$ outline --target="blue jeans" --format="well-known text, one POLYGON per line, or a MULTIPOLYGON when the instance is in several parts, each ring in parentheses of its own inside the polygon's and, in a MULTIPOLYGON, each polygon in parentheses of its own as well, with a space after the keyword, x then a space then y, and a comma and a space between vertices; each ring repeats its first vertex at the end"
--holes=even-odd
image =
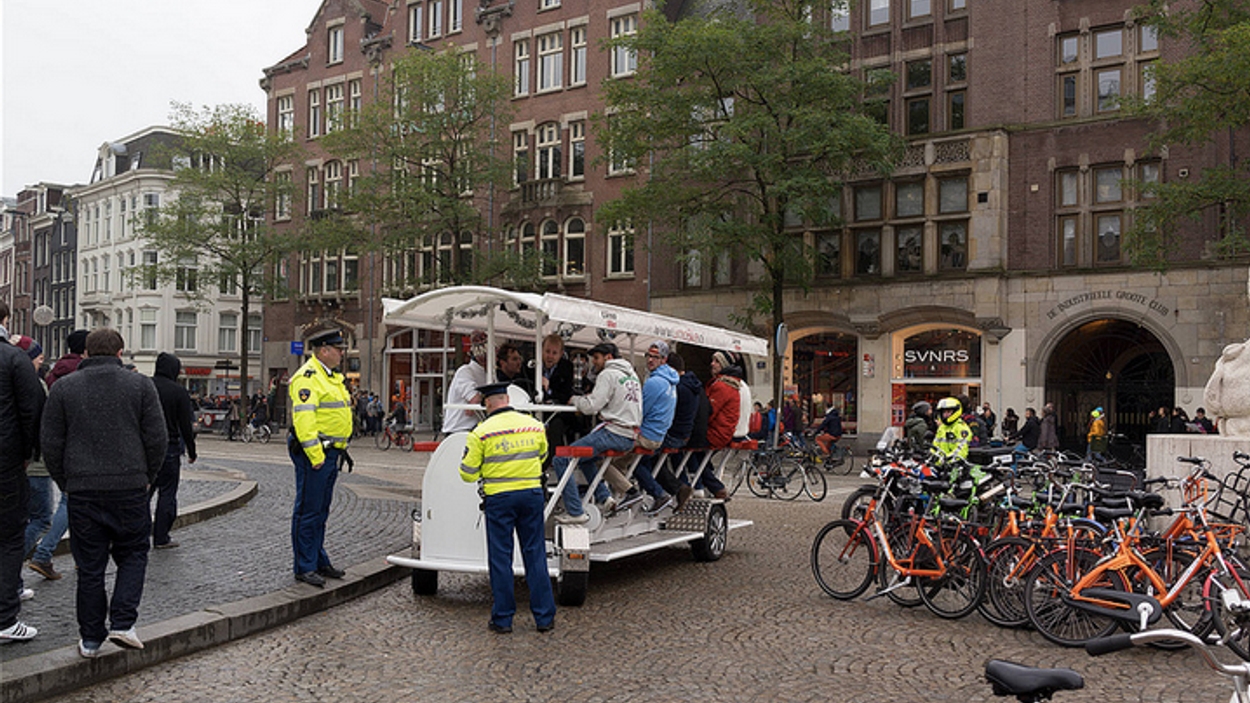
POLYGON ((654 464, 661 459, 663 449, 678 449, 684 447, 688 438, 676 438, 671 435, 666 435, 659 449, 651 455, 643 457, 636 468, 635 475, 641 487, 652 497, 658 498, 665 493, 675 496, 681 487, 673 471, 672 466, 674 461, 680 462, 680 454, 669 455, 657 476, 652 476, 654 464))
POLYGON ((70 496, 68 507, 72 551, 78 571, 76 603, 80 637, 83 641, 98 643, 105 641, 108 630, 127 630, 136 623, 145 580, 151 527, 150 509, 146 490, 135 490, 104 492, 76 492, 70 496), (105 591, 105 574, 110 554, 117 568, 112 598, 105 591), (109 624, 106 628, 106 614, 109 624))
POLYGON ((169 445, 163 464, 155 480, 149 489, 149 502, 153 495, 158 495, 153 522, 153 530, 152 541, 154 546, 168 544, 170 540, 170 531, 177 516, 177 491, 180 478, 182 443, 180 440, 169 445))
MULTIPOLYGON (((589 446, 595 451, 591 458, 582 457, 578 462, 589 482, 593 480, 599 466, 595 459, 607 451, 631 451, 634 445, 633 439, 612 433, 605 428, 599 428, 569 446, 589 446)), ((566 512, 572 516, 582 515, 584 511, 576 477, 570 477, 562 493, 566 512)), ((570 459, 566 457, 556 457, 552 464, 558 476, 562 478, 567 470, 570 459)), ((595 497, 601 502, 607 499, 610 493, 606 485, 601 482, 596 491, 595 497)))
POLYGON ((313 572, 332 564, 324 548, 325 532, 342 451, 334 448, 325 450, 325 461, 319 469, 313 469, 312 464, 298 445, 290 445, 293 450, 289 452, 295 467, 296 495, 292 518, 292 540, 294 555, 293 567, 296 574, 313 572))
POLYGON ((60 498, 51 519, 49 528, 39 541, 31 558, 33 562, 46 563, 51 562, 54 552, 68 529, 68 497, 65 492, 61 492, 60 498))
POLYGON ((28 476, 30 491, 28 521, 25 532, 24 548, 23 555, 29 555, 39 539, 47 532, 51 525, 53 510, 52 500, 53 496, 52 488, 53 482, 49 476, 28 476))
POLYGON ((547 568, 544 538, 544 497, 542 488, 533 488, 485 496, 485 517, 489 571, 493 602, 490 622, 501 627, 511 627, 516 608, 513 562, 513 536, 514 530, 520 546, 525 570, 525 579, 530 595, 530 607, 537 627, 546 627, 552 624, 557 609, 547 568))

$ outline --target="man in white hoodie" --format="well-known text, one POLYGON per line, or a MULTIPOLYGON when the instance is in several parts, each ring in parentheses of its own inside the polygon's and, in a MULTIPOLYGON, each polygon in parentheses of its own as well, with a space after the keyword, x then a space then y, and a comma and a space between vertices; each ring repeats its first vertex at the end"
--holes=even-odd
MULTIPOLYGON (((593 457, 582 457, 578 462, 589 480, 593 481, 599 462, 595 460, 606 451, 632 451, 642 417, 642 386, 632 366, 628 361, 617 358, 619 353, 615 343, 601 343, 590 349, 591 364, 598 374, 591 394, 572 397, 572 404, 584 415, 599 414, 600 424, 571 446, 590 446, 594 452, 593 457)), ((584 512, 576 478, 571 476, 563 491, 565 513, 556 517, 558 521, 568 523, 585 523, 588 519, 584 512)), ((563 477, 571 460, 558 456, 552 464, 558 476, 563 477)), ((596 497, 601 503, 609 500, 610 494, 607 486, 601 483, 596 490, 596 497)))

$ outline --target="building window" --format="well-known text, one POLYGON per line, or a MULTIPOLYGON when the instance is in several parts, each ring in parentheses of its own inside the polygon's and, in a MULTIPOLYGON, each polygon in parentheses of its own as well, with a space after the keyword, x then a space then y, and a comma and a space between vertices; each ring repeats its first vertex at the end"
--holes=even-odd
POLYGON ((619 228, 619 224, 608 230, 608 276, 628 276, 634 274, 634 250, 632 230, 619 228))
POLYGON ((547 220, 542 223, 541 233, 541 272, 544 277, 555 277, 560 269, 560 242, 559 238, 560 230, 558 224, 552 220, 547 220))
POLYGON ((325 209, 337 209, 341 203, 341 194, 343 171, 341 161, 330 161, 325 164, 325 209))
POLYGON ((328 28, 328 63, 331 64, 342 62, 344 57, 344 25, 328 28))
POLYGON ((1123 198, 1121 184, 1123 173, 1121 167, 1095 169, 1095 203, 1100 204, 1121 202, 1123 198))
POLYGON ((1066 267, 1075 266, 1078 262, 1077 257, 1079 220, 1077 216, 1064 216, 1059 219, 1060 253, 1061 265, 1066 267))
MULTIPOLYGON (((625 47, 617 46, 612 49, 611 60, 611 76, 618 77, 632 74, 636 71, 637 57, 634 51, 625 47)), ((624 36, 636 34, 638 26, 638 16, 632 14, 610 19, 610 36, 614 40, 624 36)))
POLYGON ((514 159, 515 169, 514 180, 517 185, 529 181, 528 160, 528 134, 523 131, 513 132, 514 144, 514 159))
POLYGON ((1160 165, 1156 162, 1139 163, 1138 169, 1139 170, 1138 179, 1142 186, 1139 190, 1138 197, 1142 199, 1149 199, 1156 196, 1147 189, 1160 183, 1160 165))
POLYGON ((1068 65, 1077 63, 1079 59, 1079 36, 1071 35, 1059 38, 1059 61, 1060 65, 1068 65))
POLYGON ((855 231, 856 259, 855 271, 857 275, 879 275, 881 270, 881 229, 868 229, 855 231))
POLYGON ((530 91, 530 62, 529 43, 528 39, 517 40, 514 46, 514 95, 518 96, 527 95, 530 91))
POLYGON ((910 91, 920 89, 927 88, 932 85, 932 61, 927 59, 925 60, 909 62, 906 65, 906 90, 910 91))
POLYGON ((941 248, 940 265, 941 270, 965 270, 967 266, 967 223, 963 221, 956 222, 943 222, 939 224, 939 239, 941 248))
POLYGON ((882 189, 880 185, 866 186, 856 187, 854 191, 855 199, 855 222, 878 220, 882 219, 882 189))
POLYGON ((1103 31, 1094 33, 1094 59, 1098 60, 1119 57, 1123 55, 1123 30, 1118 28, 1113 30, 1103 31))
POLYGON ((288 171, 275 173, 274 177, 275 183, 275 203, 274 207, 275 219, 282 220, 291 218, 291 190, 292 174, 288 171))
POLYGON ((961 11, 966 9, 966 0, 949 0, 949 4, 948 6, 950 11, 961 11))
POLYGON ((948 130, 954 130, 963 129, 966 125, 966 91, 953 91, 948 94, 948 130))
POLYGON ((555 8, 560 7, 562 1, 558 0, 540 0, 540 9, 546 10, 555 8))
POLYGON ((147 290, 157 290, 157 274, 155 268, 158 262, 158 253, 155 251, 143 251, 144 278, 144 288, 147 290))
POLYGON ((967 81, 967 54, 964 53, 948 55, 948 82, 953 83, 961 83, 967 81))
POLYGON ((580 179, 585 177, 585 121, 576 121, 569 124, 570 155, 569 174, 570 179, 580 179))
POLYGON ((238 313, 221 313, 219 319, 218 352, 223 353, 233 353, 237 351, 238 318, 238 313))
POLYGON ((945 214, 950 213, 966 212, 969 208, 968 201, 968 185, 966 176, 955 178, 944 178, 939 180, 939 213, 945 214))
POLYGON ((633 160, 619 150, 613 149, 609 149, 608 168, 608 175, 615 175, 632 173, 634 166, 633 160))
POLYGON ((427 3, 428 11, 428 31, 427 36, 431 38, 439 37, 442 35, 443 19, 443 13, 442 0, 431 0, 427 3))
POLYGON ((263 318, 259 315, 249 315, 248 320, 248 349, 249 355, 258 353, 261 348, 263 333, 263 318))
POLYGON ((562 43, 563 37, 561 33, 557 32, 538 37, 537 41, 539 58, 538 73, 538 91, 544 91, 562 88, 563 47, 562 43))
POLYGON ((1148 101, 1152 100, 1156 92, 1156 82, 1154 73, 1156 64, 1155 62, 1141 62, 1139 65, 1139 71, 1140 81, 1139 94, 1143 100, 1148 101))
POLYGON ((1121 259, 1120 244, 1121 227, 1122 223, 1120 213, 1098 214, 1096 220, 1097 233, 1096 256, 1096 262, 1100 264, 1113 263, 1120 263, 1121 259))
POLYGON ((293 95, 286 95, 277 98, 277 112, 278 118, 277 129, 279 134, 290 137, 294 132, 294 106, 293 95))
POLYGON ((923 181, 897 183, 895 187, 895 216, 899 218, 924 217, 924 185, 923 181))
POLYGON ((845 32, 850 30, 850 5, 848 3, 844 5, 832 5, 830 8, 830 29, 834 32, 845 32))
POLYGON ((563 276, 568 277, 580 277, 585 274, 585 222, 580 218, 572 218, 565 223, 563 276))
POLYGON ((1079 205, 1079 200, 1078 173, 1074 171, 1066 171, 1059 174, 1059 206, 1068 207, 1079 205))
POLYGON ((350 113, 349 121, 351 126, 356 126, 358 123, 359 115, 362 108, 362 84, 360 79, 355 79, 348 82, 348 91, 349 95, 348 110, 350 113))
POLYGON ((1097 71, 1096 76, 1097 90, 1097 110, 1101 112, 1118 110, 1119 104, 1121 70, 1117 68, 1097 71))
POLYGON ((587 79, 587 35, 585 26, 581 26, 570 30, 571 59, 570 70, 570 86, 583 85, 587 79))
POLYGON ((1138 51, 1142 53, 1151 52, 1157 52, 1159 49, 1157 28, 1149 25, 1139 25, 1139 42, 1138 51))
POLYGON ((175 287, 176 291, 194 293, 197 289, 198 267, 194 259, 186 259, 181 262, 175 271, 175 287))
POLYGON ((414 44, 420 43, 423 37, 423 5, 419 4, 409 5, 409 42, 414 44))
POLYGON ((306 169, 307 191, 307 209, 309 215, 321 209, 321 190, 319 176, 319 169, 316 167, 310 167, 306 169))
POLYGON ((868 18, 869 27, 888 24, 890 20, 890 0, 870 0, 868 18))
POLYGON ((344 107, 344 87, 341 83, 336 85, 327 86, 325 90, 326 108, 326 133, 330 132, 343 127, 342 123, 344 107))
POLYGON ((180 351, 196 351, 196 338, 197 316, 196 312, 176 312, 174 336, 174 349, 180 351))
POLYGON ((900 273, 919 273, 923 271, 923 225, 909 225, 896 227, 895 232, 897 243, 896 270, 900 273))
POLYGON ((930 101, 928 97, 923 97, 907 100, 908 135, 920 135, 930 133, 930 101))
POLYGON ((148 351, 156 350, 157 344, 157 311, 153 309, 144 309, 140 311, 140 341, 139 345, 141 350, 148 351))
POLYGON ((909 5, 909 18, 914 19, 924 17, 931 15, 931 0, 910 0, 909 5))
POLYGON ((448 4, 448 32, 450 33, 462 31, 463 26, 463 0, 447 0, 448 4))
POLYGON ((1078 112, 1079 75, 1074 73, 1060 76, 1060 86, 1061 116, 1066 117, 1076 116, 1078 112))
POLYGON ((320 90, 315 89, 308 92, 309 118, 308 135, 311 137, 318 137, 321 133, 321 101, 320 90))
POLYGON ((561 133, 557 123, 548 123, 539 127, 537 138, 537 151, 536 178, 541 179, 559 178, 561 165, 561 133))
POLYGON ((841 277, 841 263, 842 235, 840 231, 828 231, 817 234, 816 244, 818 259, 818 274, 827 277, 841 277))

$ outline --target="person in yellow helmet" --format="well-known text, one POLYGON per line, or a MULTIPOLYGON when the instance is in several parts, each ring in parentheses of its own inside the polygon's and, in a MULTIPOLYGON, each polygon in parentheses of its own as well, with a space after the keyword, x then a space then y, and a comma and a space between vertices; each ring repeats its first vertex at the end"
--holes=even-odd
POLYGON ((296 495, 292 519, 292 536, 295 579, 322 589, 325 585, 325 577, 340 579, 346 574, 333 566, 324 548, 325 531, 337 475, 353 431, 352 402, 343 374, 333 370, 343 362, 347 345, 339 330, 335 329, 316 334, 307 341, 314 355, 296 371, 289 384, 289 391, 292 402, 292 428, 288 438, 288 451, 296 469, 296 495))
POLYGON ((967 458, 973 433, 968 424, 962 420, 963 408, 958 399, 948 396, 937 403, 937 427, 932 444, 933 448, 946 457, 963 459, 967 458))
POLYGON ((1104 411, 1102 407, 1098 407, 1090 412, 1091 420, 1087 438, 1088 447, 1086 458, 1102 460, 1108 447, 1108 433, 1104 411))
POLYGON ((542 466, 547 449, 546 431, 543 424, 526 414, 514 410, 509 406, 508 381, 477 387, 488 414, 468 435, 459 474, 465 482, 480 482, 486 529, 489 572, 493 601, 488 629, 498 634, 511 633, 516 607, 514 588, 513 557, 514 532, 521 550, 532 613, 539 633, 553 630, 556 607, 547 566, 544 531, 544 494, 541 486, 542 466))

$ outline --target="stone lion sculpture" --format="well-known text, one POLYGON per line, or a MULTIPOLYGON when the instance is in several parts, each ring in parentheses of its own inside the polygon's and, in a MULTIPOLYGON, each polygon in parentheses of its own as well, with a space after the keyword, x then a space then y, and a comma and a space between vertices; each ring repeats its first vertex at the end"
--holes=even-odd
POLYGON ((1204 403, 1209 414, 1219 418, 1219 432, 1224 436, 1250 437, 1250 351, 1246 351, 1250 340, 1246 342, 1234 343, 1225 347, 1204 390, 1204 403))

